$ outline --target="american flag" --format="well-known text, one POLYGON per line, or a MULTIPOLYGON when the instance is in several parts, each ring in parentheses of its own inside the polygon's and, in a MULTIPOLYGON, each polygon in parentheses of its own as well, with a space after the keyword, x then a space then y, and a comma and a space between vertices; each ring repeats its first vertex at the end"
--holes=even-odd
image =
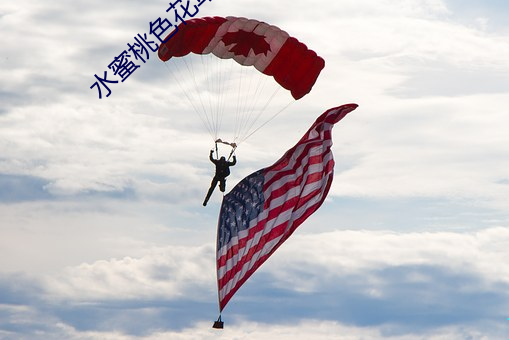
POLYGON ((219 307, 221 312, 234 294, 246 281, 297 228, 301 224, 320 207, 326 197, 332 182, 334 162, 331 148, 332 144, 331 135, 333 125, 358 106, 355 104, 348 104, 325 111, 316 121, 296 145, 288 151, 273 165, 255 172, 242 180, 223 198, 218 225, 217 246, 217 266, 219 301, 219 307))

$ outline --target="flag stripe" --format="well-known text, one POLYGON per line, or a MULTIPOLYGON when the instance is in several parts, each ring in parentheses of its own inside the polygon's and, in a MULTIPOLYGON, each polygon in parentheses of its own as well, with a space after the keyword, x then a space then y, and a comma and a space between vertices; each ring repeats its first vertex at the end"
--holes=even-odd
MULTIPOLYGON (((296 206, 296 201, 298 201, 298 197, 294 197, 293 199, 289 201, 287 200, 282 206, 278 207, 280 209, 273 209, 271 212, 274 214, 269 214, 269 219, 278 218, 282 222, 276 226, 268 231, 268 234, 264 234, 261 238, 257 239, 256 245, 259 246, 271 241, 274 237, 278 237, 285 232, 289 220, 292 215, 291 212, 285 215, 281 215, 281 210, 287 210, 291 208, 296 206)), ((241 271, 246 261, 250 261, 259 248, 255 247, 247 250, 242 256, 242 260, 237 262, 234 267, 225 274, 226 277, 231 278, 235 278, 234 274, 241 271)), ((306 203, 308 199, 302 198, 301 206, 306 203)), ((226 282, 220 281, 221 286, 226 282)), ((247 243, 247 239, 243 241, 247 243)))
POLYGON ((282 185, 272 190, 269 197, 272 198, 276 198, 281 196, 287 192, 288 188, 296 187, 296 190, 304 178, 315 178, 320 175, 319 171, 323 168, 323 162, 325 157, 320 156, 315 156, 310 158, 308 164, 302 168, 297 169, 293 174, 290 174, 281 179, 282 185))
POLYGON ((220 301, 220 309, 222 310, 226 305, 229 301, 233 295, 245 282, 272 254, 293 232, 298 226, 314 212, 316 211, 321 204, 320 202, 312 206, 308 209, 299 217, 295 220, 294 227, 288 232, 286 236, 284 235, 280 238, 278 243, 268 252, 262 256, 259 256, 256 262, 252 262, 251 266, 245 272, 243 276, 239 276, 239 280, 237 281, 233 280, 233 277, 230 281, 227 287, 220 291, 220 296, 224 297, 220 301))
MULTIPOLYGON (((279 219, 280 223, 268 231, 270 235, 264 234, 264 236, 256 239, 256 244, 258 245, 263 244, 270 240, 271 236, 277 235, 284 232, 287 224, 292 215, 291 209, 297 210, 301 206, 307 203, 308 200, 313 197, 314 191, 306 197, 300 197, 300 203, 297 205, 299 201, 299 197, 296 196, 289 200, 285 200, 285 203, 271 210, 268 217, 269 221, 273 219, 279 219), (286 214, 282 214, 283 211, 287 212, 286 214)), ((262 222, 257 224, 258 228, 252 228, 253 233, 250 232, 248 237, 252 235, 255 236, 256 234, 260 235, 260 231, 264 231, 262 222)), ((242 258, 248 260, 253 256, 253 250, 249 250, 243 254, 242 258)), ((241 270, 241 267, 244 262, 240 261, 235 265, 236 271, 241 270)), ((246 245, 250 238, 246 238, 242 240, 239 240, 239 244, 246 245)), ((220 258, 220 266, 223 262, 229 258, 220 258)), ((229 257, 237 254, 228 252, 229 257)), ((320 189, 315 191, 320 191, 320 189)))
POLYGON ((320 150, 322 145, 318 142, 309 142, 305 144, 298 147, 294 149, 290 155, 288 153, 279 160, 281 163, 268 168, 265 178, 266 180, 264 185, 269 186, 274 182, 288 174, 302 166, 303 163, 308 161, 310 157, 315 156, 321 155, 322 150, 320 150))
POLYGON ((334 124, 340 120, 349 112, 356 108, 354 103, 331 109, 320 116, 296 145, 285 153, 276 163, 245 178, 223 199, 218 227, 217 266, 219 302, 222 311, 235 293, 246 281, 295 230, 301 224, 320 207, 329 191, 333 177, 334 161, 332 151, 331 131, 334 124))
MULTIPOLYGON (((258 233, 255 244, 258 246, 269 242, 287 232, 287 227, 291 216, 296 217, 300 215, 298 212, 301 207, 305 207, 311 200, 320 201, 320 197, 319 194, 323 194, 322 188, 318 188, 306 195, 299 198, 298 203, 293 205, 294 206, 292 214, 287 214, 287 216, 282 219, 281 223, 269 230, 262 230, 266 233, 258 233)), ((246 261, 250 261, 250 260, 258 249, 254 247, 249 249, 245 246, 246 251, 240 256, 240 260, 232 266, 231 261, 228 266, 226 262, 232 258, 230 257, 238 254, 228 253, 226 257, 221 257, 220 267, 222 267, 225 272, 221 275, 222 277, 226 276, 229 278, 233 277, 236 272, 241 271, 246 261)), ((244 240, 245 245, 248 240, 244 240)), ((329 175, 332 175, 332 169, 329 175)), ((224 285, 223 281, 220 282, 224 285)))
MULTIPOLYGON (((254 237, 254 235, 264 228, 262 223, 258 222, 258 224, 250 229, 245 237, 241 239, 235 239, 236 243, 233 247, 232 252, 228 252, 229 257, 237 254, 239 249, 245 247, 248 240, 254 237)), ((281 214, 281 211, 285 209, 284 203, 277 205, 271 209, 269 211, 267 218, 269 221, 281 214)), ((307 184, 302 191, 303 193, 307 193, 309 187, 313 188, 313 190, 315 186, 313 184, 321 180, 321 176, 316 176, 314 182, 307 184)), ((218 261, 221 266, 228 259, 221 256, 218 261)), ((288 203, 288 198, 292 196, 288 195, 287 197, 283 197, 281 201, 288 203)), ((333 164, 333 159, 329 163, 332 168, 333 164)), ((295 192, 295 196, 300 193, 295 192)), ((318 173, 313 175, 319 175, 318 173)), ((291 206, 291 202, 289 205, 291 206)))

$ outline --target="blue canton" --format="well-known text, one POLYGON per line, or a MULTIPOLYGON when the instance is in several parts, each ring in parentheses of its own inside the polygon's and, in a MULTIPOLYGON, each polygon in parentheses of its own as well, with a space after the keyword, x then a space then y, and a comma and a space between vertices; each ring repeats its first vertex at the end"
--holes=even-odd
POLYGON ((228 244, 233 237, 237 236, 240 231, 248 229, 250 221, 257 217, 263 209, 264 201, 263 190, 264 180, 263 169, 249 175, 237 184, 228 194, 224 196, 221 208, 218 227, 218 237, 217 241, 218 245, 217 249, 221 249, 224 245, 228 244))

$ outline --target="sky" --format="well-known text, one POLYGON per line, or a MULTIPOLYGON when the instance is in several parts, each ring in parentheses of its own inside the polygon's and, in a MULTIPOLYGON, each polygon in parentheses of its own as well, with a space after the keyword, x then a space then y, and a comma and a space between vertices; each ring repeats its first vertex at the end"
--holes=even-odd
POLYGON ((215 0, 202 3, 197 16, 241 16, 262 20, 282 28, 324 58, 326 65, 310 94, 292 104, 237 148, 238 162, 228 180, 228 189, 253 171, 272 164, 293 145, 324 110, 343 104, 356 102, 360 106, 333 128, 335 177, 327 200, 235 295, 223 312, 224 331, 210 328, 218 314, 215 263, 215 239, 221 195, 216 191, 206 209, 201 204, 214 171, 207 157, 214 141, 185 99, 185 89, 178 84, 154 52, 125 81, 110 85, 111 95, 90 88, 137 34, 148 33, 150 22, 167 15, 168 1, 51 1, 22 0, 0 3, 0 339, 505 339, 509 337, 509 124, 506 105, 509 101, 509 4, 501 0, 352 0, 318 1, 215 0))

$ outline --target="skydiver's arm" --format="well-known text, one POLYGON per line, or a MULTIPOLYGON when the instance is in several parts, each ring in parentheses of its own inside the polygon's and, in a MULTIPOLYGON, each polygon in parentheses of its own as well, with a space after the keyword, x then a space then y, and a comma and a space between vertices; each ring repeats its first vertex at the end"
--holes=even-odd
POLYGON ((210 150, 210 153, 209 158, 211 162, 215 163, 213 158, 213 154, 214 150, 210 150))
POLYGON ((229 162, 230 167, 231 166, 234 166, 236 163, 236 157, 237 156, 233 155, 233 162, 229 162))

